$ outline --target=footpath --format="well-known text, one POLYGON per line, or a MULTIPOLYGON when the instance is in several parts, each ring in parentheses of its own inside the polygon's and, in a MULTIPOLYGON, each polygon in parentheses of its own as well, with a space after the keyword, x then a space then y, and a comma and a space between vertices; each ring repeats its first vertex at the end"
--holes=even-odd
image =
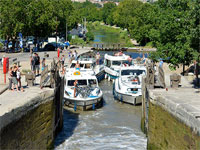
POLYGON ((150 95, 151 101, 159 105, 172 114, 187 125, 192 128, 194 132, 198 133, 200 136, 200 91, 199 89, 194 87, 193 81, 195 80, 195 76, 181 76, 181 83, 179 88, 175 88, 175 89, 170 87, 170 76, 175 72, 173 72, 169 70, 167 65, 164 66, 166 89, 155 89, 151 90, 150 95))
MULTIPOLYGON (((25 75, 22 75, 21 78, 22 85, 24 89, 24 92, 20 91, 12 91, 8 90, 8 74, 6 77, 6 85, 4 82, 4 76, 2 68, 0 71, 0 123, 0 129, 14 119, 10 119, 15 117, 15 115, 21 113, 23 116, 23 111, 28 109, 31 106, 38 106, 36 105, 42 102, 39 102, 39 96, 45 96, 52 95, 52 89, 48 88, 44 89, 46 88, 41 89, 39 83, 40 85, 40 76, 37 76, 35 81, 35 85, 31 87, 28 87, 26 82, 25 79, 25 75), (39 95, 42 93, 46 93, 46 95, 39 95)), ((30 71, 30 54, 28 53, 22 53, 20 57, 20 54, 17 54, 17 59, 20 60, 20 71, 25 70, 30 71)), ((53 51, 55 52, 46 52, 50 55, 49 56, 46 60, 46 65, 50 66, 53 59, 57 57, 57 52, 53 51)), ((69 61, 68 57, 68 53, 69 52, 65 51, 60 55, 65 55, 65 61, 67 65, 69 61)), ((79 54, 89 51, 89 49, 75 49, 78 53, 79 54)), ((41 61, 44 56, 44 52, 40 52, 37 54, 39 54, 41 61)), ((12 57, 15 57, 16 54, 13 54, 12 57)), ((22 115, 17 115, 20 116, 22 115)))

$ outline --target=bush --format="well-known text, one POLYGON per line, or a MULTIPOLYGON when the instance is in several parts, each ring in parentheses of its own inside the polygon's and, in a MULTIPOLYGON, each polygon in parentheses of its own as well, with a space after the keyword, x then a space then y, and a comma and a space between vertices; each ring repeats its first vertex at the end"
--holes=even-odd
POLYGON ((84 45, 85 43, 85 41, 81 38, 80 38, 77 36, 76 35, 74 39, 72 38, 70 42, 72 45, 84 45))
POLYGON ((4 44, 0 42, 0 49, 2 49, 4 45, 2 45, 4 44))
POLYGON ((94 40, 94 34, 93 33, 89 31, 89 32, 86 33, 86 40, 88 44, 89 42, 94 40))

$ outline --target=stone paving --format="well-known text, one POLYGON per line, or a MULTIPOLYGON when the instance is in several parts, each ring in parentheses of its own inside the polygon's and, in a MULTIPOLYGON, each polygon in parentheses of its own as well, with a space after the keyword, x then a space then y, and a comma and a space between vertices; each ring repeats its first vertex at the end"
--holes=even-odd
MULTIPOLYGON (((3 91, 3 93, 0 93, 0 128, 7 123, 9 123, 9 115, 10 117, 18 113, 22 113, 22 111, 30 106, 35 105, 35 103, 37 103, 38 96, 42 96, 39 94, 46 92, 52 92, 52 89, 48 88, 46 88, 40 89, 39 82, 40 84, 40 76, 36 77, 35 86, 31 87, 26 87, 27 83, 25 81, 25 77, 23 74, 21 81, 22 81, 22 85, 24 88, 24 92, 18 91, 14 91, 4 90, 8 85, 8 78, 6 84, 4 84, 3 75, 2 68, 0 71, 0 92, 3 91)), ((19 61, 20 59, 21 69, 20 67, 21 70, 26 69, 30 69, 30 55, 27 53, 22 53, 20 54, 9 54, 9 57, 13 57, 13 59, 16 55, 19 61)), ((50 55, 48 59, 47 57, 46 64, 50 65, 51 61, 52 63, 53 58, 56 58, 57 54, 56 52, 46 52, 50 55)), ((78 53, 79 54, 88 51, 88 49, 76 49, 78 53)), ((67 51, 63 53, 61 53, 66 55, 66 60, 64 61, 68 62, 67 51)), ((44 52, 40 52, 39 55, 42 59, 44 55, 44 52)), ((1 52, 0 56, 1 58, 3 54, 1 52)))
POLYGON ((174 89, 170 87, 170 75, 174 72, 168 71, 170 70, 165 69, 165 78, 166 88, 168 89, 159 89, 159 88, 151 90, 150 95, 151 102, 152 102, 161 106, 166 110, 171 113, 183 122, 189 126, 200 135, 200 94, 199 89, 194 88, 194 86, 192 83, 192 79, 194 79, 194 77, 181 76, 181 87, 174 89))

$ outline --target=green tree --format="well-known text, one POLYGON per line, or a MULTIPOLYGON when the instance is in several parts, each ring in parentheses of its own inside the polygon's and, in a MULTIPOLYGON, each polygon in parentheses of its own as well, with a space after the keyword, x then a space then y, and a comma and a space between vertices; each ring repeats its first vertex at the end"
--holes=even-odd
POLYGON ((103 22, 107 24, 111 24, 111 26, 114 22, 113 17, 113 13, 116 7, 116 4, 111 2, 104 4, 104 7, 101 9, 102 13, 102 18, 103 22))
POLYGON ((182 63, 183 65, 191 63, 193 50, 190 46, 191 42, 191 37, 188 35, 190 34, 191 20, 189 16, 190 7, 191 5, 190 0, 181 1, 179 0, 175 0, 167 2, 163 0, 159 1, 158 5, 159 13, 158 12, 159 17, 158 21, 160 24, 158 28, 159 29, 154 30, 155 34, 154 39, 156 44, 157 50, 157 57, 166 58, 171 58, 167 60, 170 63, 171 67, 175 67, 182 63))

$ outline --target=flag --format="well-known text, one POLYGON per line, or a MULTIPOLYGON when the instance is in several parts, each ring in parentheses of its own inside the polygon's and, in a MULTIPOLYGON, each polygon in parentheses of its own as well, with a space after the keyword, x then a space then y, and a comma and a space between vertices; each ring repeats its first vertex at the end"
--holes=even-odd
POLYGON ((19 46, 21 47, 19 48, 23 48, 23 42, 22 33, 19 33, 20 42, 19 46))

